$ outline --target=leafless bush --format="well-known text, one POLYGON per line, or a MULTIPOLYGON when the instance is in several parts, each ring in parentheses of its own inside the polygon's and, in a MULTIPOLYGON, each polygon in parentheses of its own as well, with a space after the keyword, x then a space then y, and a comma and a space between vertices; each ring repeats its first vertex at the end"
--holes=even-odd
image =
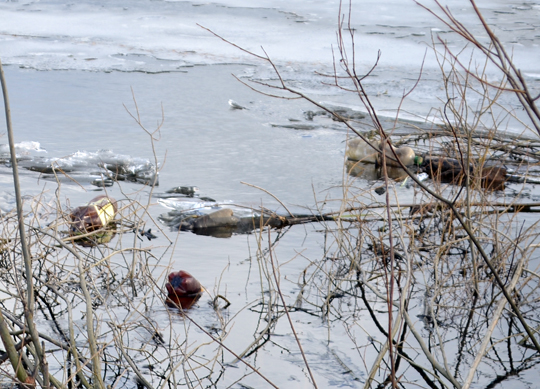
MULTIPOLYGON (((164 302, 160 282, 168 270, 167 250, 159 257, 137 238, 139 230, 148 222, 150 201, 143 204, 126 194, 121 202, 112 243, 85 248, 77 245, 67 232, 70 209, 58 199, 46 200, 44 196, 26 202, 19 212, 4 215, 1 221, 0 294, 0 333, 12 368, 1 372, 6 382, 45 386, 119 387, 136 377, 137 384, 149 388, 171 386, 216 387, 231 365, 245 364, 235 383, 256 374, 268 385, 277 387, 254 363, 259 352, 271 341, 280 322, 290 328, 312 386, 317 387, 310 361, 291 315, 296 311, 311 315, 328 324, 328 343, 333 340, 335 324, 346 332, 363 372, 356 371, 334 355, 346 373, 367 386, 471 387, 482 371, 492 370, 498 376, 488 386, 538 365, 539 285, 537 221, 529 215, 538 204, 522 200, 528 181, 537 179, 539 139, 505 135, 501 113, 499 99, 502 94, 516 93, 531 121, 529 127, 539 132, 537 103, 515 65, 477 12, 491 40, 488 46, 482 44, 442 6, 438 17, 485 55, 485 61, 496 63, 504 76, 498 85, 487 82, 484 73, 468 66, 443 43, 438 58, 447 97, 439 116, 442 124, 401 137, 382 124, 362 82, 377 68, 359 70, 355 60, 355 35, 349 19, 340 17, 335 73, 324 78, 334 86, 356 94, 371 121, 359 124, 287 85, 269 56, 247 52, 273 67, 278 78, 275 83, 256 81, 249 86, 274 97, 305 99, 343 123, 352 134, 370 142, 368 132, 384 143, 412 145, 426 157, 453 158, 461 169, 458 181, 449 183, 436 177, 422 182, 415 168, 389 169, 383 160, 398 157, 383 150, 380 168, 349 162, 349 170, 371 171, 379 180, 372 186, 359 188, 352 176, 347 176, 339 211, 319 216, 325 238, 324 256, 310 261, 298 280, 299 293, 292 297, 282 294, 284 275, 274 249, 290 227, 275 232, 261 227, 257 232, 253 266, 260 285, 260 296, 245 308, 258 317, 251 344, 238 351, 224 344, 233 319, 220 306, 219 284, 214 292, 214 317, 207 323, 197 323, 188 313, 168 310, 168 323, 157 323, 150 307, 164 302), (485 187, 487 168, 504 165, 508 173, 504 178, 517 178, 509 189, 485 187), (400 202, 399 189, 407 181, 415 189, 411 204, 400 202), (35 326, 32 305, 53 328, 35 326), (475 93, 474 106, 467 97, 475 93), (204 334, 204 342, 193 331, 204 334), (28 256, 22 243, 28 243, 28 256)), ((150 137, 152 146, 160 131, 146 131, 137 110, 132 116, 150 137)))
MULTIPOLYGON (((537 253, 538 223, 528 212, 540 204, 523 202, 527 179, 535 182, 538 174, 537 138, 531 135, 519 136, 505 134, 504 121, 513 112, 500 104, 499 97, 514 92, 530 119, 529 128, 539 131, 537 102, 511 58, 471 1, 490 39, 487 45, 479 42, 448 10, 437 3, 438 10, 428 10, 483 54, 486 62, 495 64, 503 75, 498 85, 488 82, 482 66, 471 66, 441 41, 443 50, 437 53, 447 98, 439 115, 442 124, 402 137, 393 134, 393 128, 384 128, 363 86, 364 81, 376 67, 362 71, 356 67, 354 30, 350 24, 351 16, 340 18, 335 73, 328 76, 334 86, 356 94, 371 119, 364 127, 315 101, 301 91, 291 88, 280 75, 279 69, 266 54, 248 53, 273 66, 277 76, 276 83, 254 81, 247 85, 269 96, 305 99, 344 123, 353 134, 370 143, 366 133, 375 130, 382 142, 414 144, 424 156, 455 160, 460 170, 459 181, 447 182, 435 176, 427 183, 420 180, 415 169, 402 167, 416 188, 414 203, 403 205, 384 162, 379 173, 386 198, 382 205, 371 188, 356 188, 353 179, 345 189, 342 210, 336 217, 336 223, 325 223, 328 237, 325 257, 311 263, 300 277, 301 292, 290 308, 302 307, 330 321, 343 323, 366 369, 365 387, 405 384, 422 382, 421 386, 469 387, 482 369, 498 372, 497 382, 537 364, 540 347, 534 335, 538 327, 538 262, 537 253), (493 182, 487 175, 491 168, 504 166, 502 185, 490 186, 493 182), (376 334, 365 331, 365 320, 371 322, 386 341, 375 341, 376 334), (519 181, 504 191, 508 179, 519 181)), ((349 172, 374 169, 349 161, 349 172)))

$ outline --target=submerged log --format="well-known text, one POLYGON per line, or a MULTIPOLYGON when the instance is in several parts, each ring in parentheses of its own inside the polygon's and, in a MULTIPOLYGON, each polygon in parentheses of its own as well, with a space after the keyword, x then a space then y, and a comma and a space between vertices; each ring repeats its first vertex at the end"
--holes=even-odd
POLYGON ((203 216, 197 215, 174 214, 174 212, 160 216, 160 220, 169 226, 184 231, 191 231, 196 234, 224 238, 230 237, 234 234, 250 233, 254 230, 265 227, 276 228, 282 228, 293 225, 326 220, 334 220, 333 217, 321 215, 303 215, 283 216, 275 214, 240 217, 235 216, 233 210, 228 208, 224 208, 203 216))

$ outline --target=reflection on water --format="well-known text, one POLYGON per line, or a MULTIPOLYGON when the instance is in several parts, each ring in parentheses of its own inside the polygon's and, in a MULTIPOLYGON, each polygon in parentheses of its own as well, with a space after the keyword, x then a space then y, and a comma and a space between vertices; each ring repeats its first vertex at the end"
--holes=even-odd
MULTIPOLYGON (((369 181, 380 180, 383 176, 383 172, 381 167, 377 166, 373 163, 365 163, 358 161, 346 160, 345 164, 347 172, 350 176, 361 178, 369 181)), ((408 176, 405 170, 399 167, 387 166, 386 169, 389 178, 399 182, 405 180, 408 176)), ((411 167, 410 169, 414 171, 416 168, 411 167)))

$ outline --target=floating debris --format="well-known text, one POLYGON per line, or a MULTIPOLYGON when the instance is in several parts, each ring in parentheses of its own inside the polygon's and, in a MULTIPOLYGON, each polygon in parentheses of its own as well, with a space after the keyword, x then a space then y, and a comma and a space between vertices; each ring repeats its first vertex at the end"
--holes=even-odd
POLYGON ((146 231, 143 229, 139 229, 139 231, 140 235, 146 237, 149 241, 153 239, 157 239, 157 236, 152 233, 151 228, 146 231))
POLYGON ((114 182, 112 179, 107 177, 108 178, 102 178, 91 181, 91 184, 98 187, 109 187, 113 186, 114 182))
MULTIPOLYGON (((59 158, 53 157, 47 158, 40 156, 33 156, 24 157, 19 160, 19 165, 23 168, 45 174, 41 177, 49 180, 69 182, 74 180, 89 183, 96 186, 111 186, 110 181, 127 181, 141 183, 147 185, 159 185, 157 168, 149 160, 126 155, 116 154, 109 150, 100 150, 96 152, 79 151, 66 157, 59 158), (70 173, 68 177, 61 173, 70 173)), ((0 163, 9 164, 9 160, 2 159, 0 154, 0 163)))
POLYGON ((179 186, 168 190, 164 193, 173 194, 180 194, 185 195, 189 197, 194 197, 194 196, 199 190, 199 188, 195 186, 179 186))
POLYGON ((165 286, 168 293, 166 300, 166 304, 172 307, 175 307, 183 309, 189 309, 198 301, 203 294, 204 290, 200 283, 192 275, 185 271, 181 270, 181 271, 169 273, 168 280, 165 286))
MULTIPOLYGON (((464 168, 460 160, 449 158, 427 158, 427 156, 421 166, 422 170, 432 178, 438 179, 442 182, 450 183, 460 185, 465 185, 466 181, 465 176, 473 172, 473 167, 469 165, 464 168)), ((482 188, 493 190, 503 190, 508 179, 506 168, 498 166, 484 166, 481 171, 480 183, 482 188)))
POLYGON ((191 231, 198 235, 204 235, 222 238, 228 238, 235 234, 242 234, 249 233, 256 229, 268 227, 273 228, 281 228, 292 225, 314 222, 324 220, 334 220, 333 218, 325 215, 301 214, 292 214, 282 215, 268 210, 262 211, 256 211, 252 208, 234 204, 230 201, 214 202, 204 201, 200 198, 189 200, 185 198, 172 198, 168 199, 159 199, 158 203, 172 210, 167 213, 161 214, 158 218, 162 223, 174 229, 185 231, 191 231))
POLYGON ((233 100, 231 98, 228 102, 229 106, 230 104, 231 109, 235 109, 240 110, 247 109, 246 107, 242 106, 233 100))
POLYGON ((71 220, 70 235, 76 237, 80 235, 85 235, 79 239, 76 239, 75 242, 83 246, 94 246, 98 244, 109 243, 115 234, 113 229, 109 228, 114 222, 117 211, 117 201, 105 195, 95 197, 87 205, 78 207, 73 210, 70 215, 71 220), (93 232, 97 233, 86 236, 88 234, 93 232))

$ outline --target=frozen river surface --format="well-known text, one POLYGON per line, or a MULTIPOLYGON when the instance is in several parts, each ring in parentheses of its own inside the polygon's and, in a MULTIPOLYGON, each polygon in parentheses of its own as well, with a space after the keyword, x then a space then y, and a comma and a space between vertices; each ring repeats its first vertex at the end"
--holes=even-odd
MULTIPOLYGON (((250 205, 280 208, 273 195, 294 211, 339 209, 343 192, 346 127, 323 116, 309 121, 309 112, 318 110, 303 100, 281 100, 258 94, 234 79, 276 82, 273 68, 209 33, 202 25, 235 44, 259 54, 268 53, 288 84, 326 105, 363 110, 356 96, 323 83, 329 80, 315 73, 333 74, 339 1, 319 0, 111 1, 66 2, 62 1, 0 1, 0 57, 6 73, 16 142, 37 141, 43 151, 29 150, 31 157, 66 158, 77 152, 94 153, 101 149, 154 161, 151 141, 126 110, 136 115, 135 98, 141 119, 147 130, 154 131, 164 115, 154 153, 161 168, 157 193, 178 185, 196 185, 203 196, 250 205), (231 99, 247 109, 235 110, 227 103, 231 99), (264 188, 270 195, 241 182, 264 188)), ((376 1, 353 1, 351 27, 355 30, 356 62, 360 73, 368 72, 381 51, 379 65, 365 84, 375 107, 387 120, 383 123, 390 129, 404 93, 415 85, 423 65, 421 82, 401 105, 401 116, 421 126, 446 100, 432 41, 440 38, 458 52, 464 44, 437 19, 412 1, 398 0, 376 1)), ((208 289, 215 288, 230 298, 233 321, 226 343, 239 350, 248 347, 258 316, 242 308, 256 298, 261 286, 250 268, 256 245, 251 236, 237 235, 224 240, 181 232, 170 259, 172 268, 189 270, 208 289)), ((297 328, 320 387, 363 387, 365 365, 351 345, 347 327, 307 315, 297 317, 297 328)), ((540 89, 540 4, 532 1, 496 1, 478 1, 479 8, 507 47, 531 88, 540 89)), ((291 228, 276 250, 281 263, 296 258, 281 269, 285 291, 293 300, 298 292, 297 278, 310 261, 326 256, 324 236, 314 225, 291 228)), ((285 340, 259 354, 257 366, 280 387, 309 387, 309 381, 289 328, 281 323, 274 331, 285 340)), ((54 196, 57 184, 40 178, 37 172, 22 171, 23 194, 54 196)), ((64 182, 60 191, 62 201, 78 206, 94 196, 95 187, 64 182)), ((449 1, 451 12, 484 40, 485 37, 469 1, 449 1)), ((138 183, 126 183, 106 189, 119 200, 128 192, 147 202, 149 190, 138 183)), ((10 170, 1 166, 0 187, 2 194, 0 206, 4 211, 13 206, 10 170)), ((192 316, 211 327, 213 311, 204 300, 192 316)), ((245 373, 228 370, 218 387, 227 387, 245 373)), ((518 121, 508 121, 508 131, 520 133, 526 130, 518 121)), ((398 188, 404 201, 412 200, 414 188, 398 188)), ((154 313, 156 320, 167 321, 168 311, 160 306, 154 313)), ((155 204, 150 213, 154 222, 165 209, 155 204)), ((494 82, 501 76, 490 66, 486 73, 494 82)), ((254 387, 262 387, 255 376, 242 381, 254 387)), ((537 369, 515 378, 527 382, 537 369)), ((356 184, 363 188, 372 184, 360 178, 356 184)), ((491 381, 496 373, 490 371, 484 383, 491 381)), ((177 232, 169 232, 174 241, 177 232)))

